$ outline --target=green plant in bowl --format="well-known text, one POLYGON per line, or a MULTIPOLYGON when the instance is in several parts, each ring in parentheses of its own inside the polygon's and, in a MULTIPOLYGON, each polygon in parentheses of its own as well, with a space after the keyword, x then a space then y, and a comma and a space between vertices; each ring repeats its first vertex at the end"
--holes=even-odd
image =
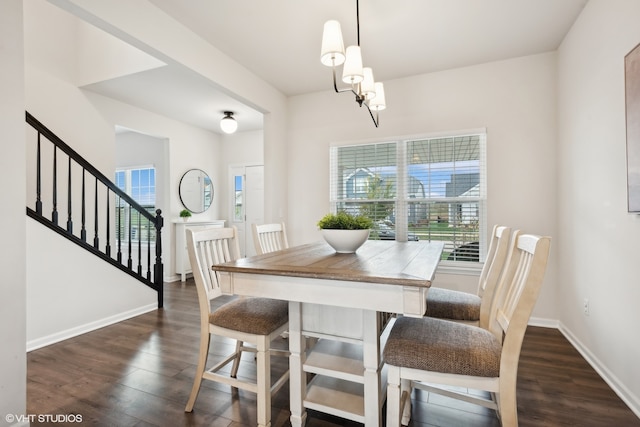
POLYGON ((370 229, 373 227, 373 221, 368 217, 361 215, 353 215, 344 211, 340 211, 334 214, 330 213, 319 220, 317 225, 321 229, 357 230, 370 229))

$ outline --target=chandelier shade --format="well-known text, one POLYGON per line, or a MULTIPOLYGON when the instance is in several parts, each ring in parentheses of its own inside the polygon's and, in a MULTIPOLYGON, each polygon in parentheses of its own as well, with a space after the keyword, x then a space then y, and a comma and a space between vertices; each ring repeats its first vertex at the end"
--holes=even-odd
POLYGON ((379 124, 378 111, 386 109, 386 103, 383 85, 379 82, 375 82, 372 67, 363 67, 360 43, 359 0, 356 0, 357 45, 348 46, 345 52, 340 22, 333 20, 326 21, 324 25, 320 59, 322 64, 332 68, 334 90, 338 93, 351 91, 355 96, 356 101, 361 108, 364 104, 377 128, 379 124), (351 86, 346 88, 338 88, 337 83, 336 68, 342 65, 342 82, 351 86))
POLYGON ((372 68, 366 66, 363 70, 363 80, 361 84, 361 91, 366 100, 370 100, 376 96, 375 85, 372 68))
POLYGON ((364 78, 362 62, 361 50, 359 46, 349 46, 346 50, 346 57, 343 68, 343 74, 342 79, 344 83, 351 84, 356 84, 362 82, 364 78))
POLYGON ((384 90, 383 83, 377 81, 374 86, 375 86, 375 96, 369 103, 369 107, 371 110, 378 111, 384 110, 386 107, 385 93, 384 90))
POLYGON ((337 66, 342 65, 345 61, 345 52, 341 29, 340 22, 333 20, 325 22, 324 26, 321 53, 321 61, 324 66, 337 66))

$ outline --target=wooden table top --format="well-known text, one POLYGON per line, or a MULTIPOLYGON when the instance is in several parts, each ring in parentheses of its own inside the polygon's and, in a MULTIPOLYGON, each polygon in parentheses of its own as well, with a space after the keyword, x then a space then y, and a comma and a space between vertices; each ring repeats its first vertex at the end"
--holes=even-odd
POLYGON ((263 255, 240 259, 229 263, 214 265, 213 269, 221 272, 271 275, 377 283, 422 287, 430 287, 443 250, 444 242, 405 242, 369 240, 353 254, 337 254, 324 240, 263 255))

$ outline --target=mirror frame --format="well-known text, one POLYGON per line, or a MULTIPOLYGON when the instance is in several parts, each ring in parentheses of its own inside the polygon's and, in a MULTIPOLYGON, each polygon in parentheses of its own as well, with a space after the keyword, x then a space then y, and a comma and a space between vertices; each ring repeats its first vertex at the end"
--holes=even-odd
MULTIPOLYGON (((193 168, 186 171, 181 177, 179 185, 179 196, 182 204, 185 208, 193 213, 202 213, 209 209, 213 201, 214 195, 214 187, 210 177, 205 171, 197 168, 193 168), (194 172, 199 174, 199 176, 208 181, 211 188, 209 200, 206 199, 206 193, 203 187, 204 194, 200 195, 203 205, 197 206, 188 206, 185 200, 187 193, 186 187, 187 183, 185 179, 189 174, 193 174, 194 172)), ((197 192, 199 189, 193 190, 197 192)), ((190 201, 189 204, 193 204, 190 201)))

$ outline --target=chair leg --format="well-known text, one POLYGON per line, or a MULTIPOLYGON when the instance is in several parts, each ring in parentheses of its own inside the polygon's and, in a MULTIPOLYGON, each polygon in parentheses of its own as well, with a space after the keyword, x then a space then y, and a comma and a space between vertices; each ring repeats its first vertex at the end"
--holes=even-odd
POLYGON ((495 392, 490 392, 490 399, 495 405, 495 411, 498 418, 499 420, 501 416, 500 411, 500 403, 499 394, 495 392))
POLYGON ((242 348, 243 342, 238 340, 236 342, 236 347, 235 351, 236 357, 233 362, 230 375, 233 378, 237 378, 237 374, 242 353, 241 346, 242 348))
POLYGON ((411 418, 411 394, 412 390, 411 385, 411 381, 407 379, 401 379, 400 386, 400 390, 401 394, 400 397, 402 414, 401 415, 401 424, 407 426, 408 426, 411 418))
POLYGON ((269 337, 263 336, 258 340, 256 357, 257 395, 257 415, 258 427, 271 427, 271 389, 270 360, 270 342, 269 337))
POLYGON ((189 399, 184 412, 191 412, 197 398, 205 369, 210 343, 210 334, 207 332, 201 332, 199 358, 195 374, 194 382, 192 388, 189 399))
POLYGON ((498 411, 498 415, 501 421, 501 425, 505 427, 517 427, 518 425, 517 403, 516 392, 516 382, 511 380, 510 378, 500 378, 500 391, 497 395, 498 411))
POLYGON ((387 398, 387 421, 386 423, 387 427, 399 427, 401 424, 401 399, 400 376, 400 369, 401 368, 389 365, 388 367, 387 398))

